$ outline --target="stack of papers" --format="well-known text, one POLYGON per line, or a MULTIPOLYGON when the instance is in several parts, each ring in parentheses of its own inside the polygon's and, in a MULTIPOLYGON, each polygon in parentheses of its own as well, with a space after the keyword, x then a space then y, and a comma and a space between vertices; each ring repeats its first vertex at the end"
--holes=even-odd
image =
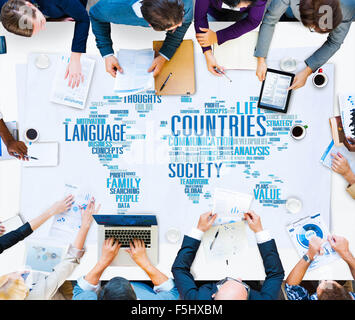
POLYGON ((117 72, 114 88, 115 93, 120 96, 125 96, 139 93, 140 92, 145 91, 154 87, 154 81, 153 72, 149 73, 148 74, 148 70, 152 64, 154 57, 154 51, 151 49, 136 50, 120 49, 117 54, 117 57, 120 65, 123 70, 123 73, 117 72))
POLYGON ((339 103, 340 113, 342 121, 345 134, 346 137, 350 137, 355 138, 355 94, 340 94, 339 97, 339 103))
POLYGON ((50 101, 56 103, 80 109, 84 109, 90 86, 93 74, 95 64, 95 60, 84 57, 81 57, 81 61, 82 73, 84 77, 84 82, 81 82, 79 86, 74 88, 68 86, 69 78, 65 79, 66 70, 70 59, 69 56, 63 55, 60 59, 54 81, 53 83, 50 101))
POLYGON ((216 189, 214 196, 214 201, 212 213, 218 215, 215 221, 214 225, 228 224, 233 223, 239 222, 243 220, 245 212, 249 211, 252 202, 253 196, 248 194, 241 193, 223 189, 216 189))

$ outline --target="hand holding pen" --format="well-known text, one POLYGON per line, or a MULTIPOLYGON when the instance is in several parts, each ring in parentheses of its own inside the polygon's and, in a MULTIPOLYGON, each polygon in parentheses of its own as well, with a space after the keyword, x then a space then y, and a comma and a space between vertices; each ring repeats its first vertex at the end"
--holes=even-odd
POLYGON ((214 67, 214 69, 217 73, 222 75, 226 77, 231 83, 233 81, 226 75, 224 71, 223 71, 217 67, 214 67))

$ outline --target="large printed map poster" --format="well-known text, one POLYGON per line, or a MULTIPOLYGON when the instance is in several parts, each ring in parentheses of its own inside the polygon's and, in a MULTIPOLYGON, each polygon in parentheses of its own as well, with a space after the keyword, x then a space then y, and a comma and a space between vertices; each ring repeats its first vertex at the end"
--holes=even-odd
MULTIPOLYGON (((57 58, 53 55, 50 69, 43 71, 34 66, 35 55, 30 55, 27 67, 23 67, 22 74, 28 74, 22 100, 26 100, 22 128, 34 127, 39 130, 42 141, 60 141, 60 165, 54 168, 23 168, 22 209, 28 217, 33 213, 35 201, 46 207, 61 194, 65 184, 75 184, 90 191, 102 205, 101 213, 151 213, 158 216, 161 242, 165 240, 164 233, 173 226, 184 233, 196 224, 199 215, 211 209, 215 187, 252 194, 254 198, 251 208, 261 215, 264 227, 269 228, 281 247, 292 246, 284 228, 287 223, 307 215, 320 213, 329 224, 330 196, 330 171, 322 166, 319 160, 330 139, 328 120, 332 111, 333 99, 333 80, 324 90, 316 90, 310 82, 302 89, 293 94, 288 114, 281 114, 258 109, 257 104, 261 85, 253 71, 229 71, 228 75, 234 82, 209 75, 201 55, 196 56, 196 73, 197 93, 192 96, 156 96, 153 91, 121 98, 112 93, 113 79, 105 73, 102 61, 98 56, 90 92, 85 110, 77 110, 49 102, 49 95, 57 58), (299 197, 303 204, 301 212, 295 215, 288 214, 285 207, 286 199, 291 196, 299 197), (297 124, 308 126, 306 138, 296 142, 290 135, 290 128, 297 124)), ((327 65, 323 70, 333 79, 333 65, 327 65)))

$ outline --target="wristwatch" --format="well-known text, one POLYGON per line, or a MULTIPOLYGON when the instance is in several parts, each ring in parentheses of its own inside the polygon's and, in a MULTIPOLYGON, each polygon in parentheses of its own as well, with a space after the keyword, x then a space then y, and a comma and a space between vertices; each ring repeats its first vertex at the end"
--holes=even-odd
POLYGON ((306 255, 303 255, 303 259, 308 263, 310 263, 314 260, 310 258, 308 254, 304 254, 306 255))

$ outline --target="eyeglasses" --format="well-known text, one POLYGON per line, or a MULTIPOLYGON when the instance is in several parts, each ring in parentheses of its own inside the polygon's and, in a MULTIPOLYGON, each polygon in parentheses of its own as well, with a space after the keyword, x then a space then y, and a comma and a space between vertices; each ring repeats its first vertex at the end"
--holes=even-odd
POLYGON ((221 280, 216 284, 217 288, 217 290, 220 290, 221 286, 227 282, 228 281, 234 281, 240 284, 246 289, 247 293, 247 300, 249 299, 250 291, 250 287, 245 283, 241 281, 230 277, 227 277, 222 280, 221 280))

